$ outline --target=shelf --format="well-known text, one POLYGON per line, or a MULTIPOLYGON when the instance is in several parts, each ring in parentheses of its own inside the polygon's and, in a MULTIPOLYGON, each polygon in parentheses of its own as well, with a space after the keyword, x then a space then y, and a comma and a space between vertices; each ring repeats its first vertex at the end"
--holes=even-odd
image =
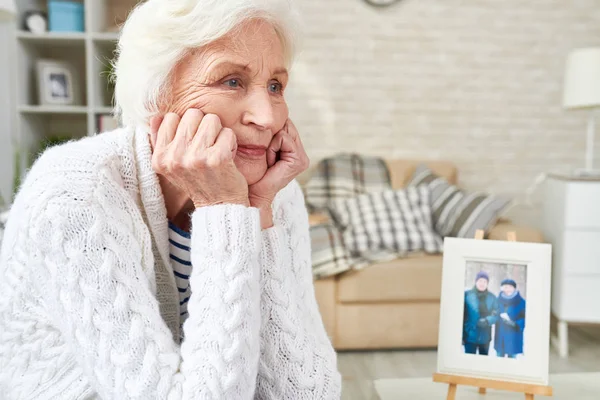
POLYGON ((99 33, 92 33, 91 36, 94 41, 101 42, 117 42, 119 39, 119 33, 117 32, 101 32, 99 33))
MULTIPOLYGON (((110 62, 114 57, 120 33, 117 27, 122 25, 130 11, 140 0, 77 0, 84 5, 85 25, 86 32, 47 32, 36 34, 18 28, 14 35, 14 57, 9 58, 13 64, 10 70, 14 71, 16 104, 15 127, 19 141, 25 149, 35 150, 43 138, 64 135, 79 137, 96 134, 100 115, 112 115, 113 87, 106 81, 110 62), (37 62, 41 59, 48 59, 66 63, 73 69, 72 86, 77 92, 77 106, 61 105, 38 105, 39 96, 37 62)), ((43 6, 46 0, 16 0, 18 14, 23 15, 26 11, 43 6)), ((105 124, 110 124, 110 118, 105 118, 105 124)))
POLYGON ((96 107, 93 111, 97 114, 112 114, 113 112, 113 107, 96 107))
POLYGON ((18 31, 16 35, 18 39, 29 42, 39 44, 52 44, 59 43, 65 45, 71 44, 74 45, 79 45, 84 43, 85 39, 85 33, 75 32, 71 33, 65 32, 66 33, 60 32, 51 32, 40 34, 35 34, 30 32, 22 31, 18 31))
POLYGON ((54 106, 26 105, 22 105, 18 107, 18 111, 23 114, 85 114, 88 112, 88 108, 85 106, 64 106, 58 105, 54 106))
MULTIPOLYGON (((39 34, 37 34, 25 31, 18 31, 16 35, 18 39, 40 43, 61 42, 81 42, 85 40, 87 36, 82 32, 50 32, 39 34)), ((119 32, 97 32, 95 33, 90 33, 89 36, 92 40, 100 42, 116 42, 119 38, 119 32)))

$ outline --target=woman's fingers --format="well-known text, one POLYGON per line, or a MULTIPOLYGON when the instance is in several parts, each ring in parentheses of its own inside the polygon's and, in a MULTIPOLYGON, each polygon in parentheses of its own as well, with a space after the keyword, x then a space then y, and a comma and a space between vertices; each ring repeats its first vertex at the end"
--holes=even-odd
POLYGON ((277 161, 278 156, 280 151, 282 147, 282 143, 284 139, 283 133, 280 130, 273 138, 267 150, 267 164, 269 168, 273 166, 277 161))
POLYGON ((224 157, 229 157, 233 158, 237 149, 237 141, 236 137, 234 133, 231 129, 227 128, 223 128, 218 135, 216 139, 213 147, 224 157))
POLYGON ((248 186, 245 178, 237 169, 233 161, 237 147, 236 137, 231 129, 224 129, 218 116, 210 114, 204 115, 200 110, 187 110, 181 118, 174 114, 167 114, 161 123, 151 120, 152 134, 156 131, 156 126, 160 124, 156 137, 157 145, 152 156, 153 170, 163 176, 176 187, 197 207, 227 203, 248 205, 248 186))
POLYGON ((194 109, 188 109, 184 114, 178 126, 173 140, 167 151, 172 159, 176 160, 180 160, 184 159, 190 143, 191 143, 195 136, 199 126, 203 119, 204 115, 200 110, 194 109))
POLYGON ((204 117, 204 113, 198 109, 188 109, 184 114, 179 125, 175 136, 175 140, 186 146, 193 140, 204 117))
POLYGON ((299 134, 297 129, 291 120, 292 119, 288 119, 286 123, 285 130, 291 138, 295 141, 299 138, 299 134))
POLYGON ((286 124, 286 137, 290 140, 288 141, 290 149, 293 149, 294 154, 297 161, 297 168, 299 173, 303 172, 310 167, 310 161, 307 154, 298 131, 292 121, 289 118, 286 124))
POLYGON ((167 113, 164 117, 159 129, 158 134, 157 141, 158 147, 166 148, 173 140, 179 124, 181 119, 177 114, 173 113, 167 113))
POLYGON ((280 160, 285 162, 295 170, 302 172, 308 167, 309 161, 297 130, 290 119, 288 121, 282 130, 277 133, 273 138, 267 152, 267 164, 269 168, 275 165, 280 160))
POLYGON ((151 132, 150 139, 151 144, 153 151, 156 147, 157 143, 158 132, 164 118, 163 116, 156 116, 151 119, 150 124, 150 134, 151 132))
POLYGON ((193 143, 194 147, 208 148, 214 145, 217 138, 223 128, 220 119, 217 115, 213 114, 206 114, 203 118, 198 128, 194 138, 193 143))
POLYGON ((267 161, 268 169, 264 177, 259 181, 249 187, 250 204, 259 205, 265 199, 269 199, 273 200, 277 193, 287 185, 293 179, 308 168, 309 162, 304 148, 299 136, 298 132, 292 122, 288 120, 283 128, 273 136, 267 151, 267 161))
POLYGON ((152 157, 152 163, 154 170, 158 173, 163 173, 167 165, 165 156, 168 151, 169 146, 172 141, 178 126, 180 119, 178 115, 173 113, 169 113, 164 116, 156 135, 156 144, 153 150, 152 157))

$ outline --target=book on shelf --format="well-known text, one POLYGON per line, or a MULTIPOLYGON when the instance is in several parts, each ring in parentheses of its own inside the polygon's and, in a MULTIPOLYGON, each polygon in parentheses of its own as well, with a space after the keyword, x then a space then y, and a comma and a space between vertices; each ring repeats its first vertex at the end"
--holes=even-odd
POLYGON ((113 116, 114 115, 108 114, 101 114, 97 116, 97 129, 98 133, 110 131, 117 129, 120 125, 118 119, 113 116))

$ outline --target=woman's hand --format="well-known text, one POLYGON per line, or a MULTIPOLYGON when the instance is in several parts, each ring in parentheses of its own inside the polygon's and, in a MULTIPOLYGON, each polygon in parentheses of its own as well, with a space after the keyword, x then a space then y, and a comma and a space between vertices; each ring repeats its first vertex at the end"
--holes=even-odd
POLYGON ((151 122, 151 129, 153 146, 152 165, 156 173, 161 175, 190 198, 196 208, 219 204, 238 204, 249 205, 247 181, 235 166, 234 159, 237 149, 236 137, 231 129, 223 128, 219 117, 213 114, 204 115, 199 109, 188 109, 181 119, 176 113, 169 113, 162 117, 156 117, 151 122))
POLYGON ((278 192, 286 186, 297 176, 309 167, 309 160, 302 143, 297 130, 292 121, 288 119, 283 129, 274 136, 267 150, 267 160, 268 168, 264 177, 259 181, 249 187, 249 200, 251 206, 259 208, 261 213, 261 223, 264 229, 272 225, 272 218, 271 205, 278 192))

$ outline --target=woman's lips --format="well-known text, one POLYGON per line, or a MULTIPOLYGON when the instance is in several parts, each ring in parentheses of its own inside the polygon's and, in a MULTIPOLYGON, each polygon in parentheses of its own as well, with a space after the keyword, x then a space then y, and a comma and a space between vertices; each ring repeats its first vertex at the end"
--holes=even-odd
POLYGON ((244 145, 242 146, 238 146, 237 151, 239 153, 244 156, 251 158, 263 158, 265 157, 267 148, 263 146, 244 145))

